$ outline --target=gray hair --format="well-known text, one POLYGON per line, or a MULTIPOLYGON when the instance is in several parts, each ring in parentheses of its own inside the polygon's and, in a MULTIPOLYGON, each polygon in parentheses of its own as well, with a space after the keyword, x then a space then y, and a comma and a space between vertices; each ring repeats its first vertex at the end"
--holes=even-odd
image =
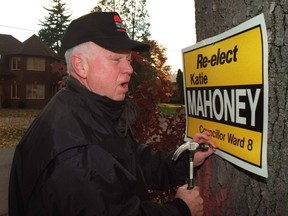
POLYGON ((96 44, 92 42, 89 41, 75 46, 69 49, 65 52, 65 58, 67 66, 67 72, 70 76, 74 71, 74 70, 71 63, 71 56, 72 56, 76 53, 80 53, 84 56, 89 59, 93 54, 95 54, 94 50, 92 49, 96 44))
POLYGON ((74 52, 74 48, 76 47, 74 47, 69 49, 65 52, 65 59, 67 66, 67 72, 70 76, 73 69, 71 63, 70 58, 74 52))

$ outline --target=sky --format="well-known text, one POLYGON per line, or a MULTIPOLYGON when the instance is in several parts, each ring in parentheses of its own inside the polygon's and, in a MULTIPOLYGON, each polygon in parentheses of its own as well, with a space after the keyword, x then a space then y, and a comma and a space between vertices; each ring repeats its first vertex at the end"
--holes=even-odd
MULTIPOLYGON (((179 69, 183 70, 181 50, 196 43, 194 11, 194 0, 177 0, 177 5, 174 1, 164 0, 147 0, 147 9, 150 16, 150 29, 151 35, 150 39, 156 40, 160 44, 167 48, 166 55, 168 59, 167 64, 172 66, 172 72, 175 72, 179 69)), ((47 0, 10 0, 5 2, 0 8, 0 34, 9 34, 16 38, 22 42, 38 32, 41 28, 40 21, 45 21, 44 17, 48 15, 48 13, 43 7, 51 8, 51 1, 47 0)), ((71 19, 74 19, 90 12, 93 7, 97 4, 98 0, 61 0, 67 4, 67 7, 72 14, 71 19)))

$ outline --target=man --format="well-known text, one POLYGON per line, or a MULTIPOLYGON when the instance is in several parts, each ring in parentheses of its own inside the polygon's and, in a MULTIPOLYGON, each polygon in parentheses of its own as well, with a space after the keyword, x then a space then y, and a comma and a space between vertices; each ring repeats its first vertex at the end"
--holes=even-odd
MULTIPOLYGON (((68 28, 62 42, 66 51, 65 56, 69 75, 67 87, 60 91, 41 112, 19 144, 16 149, 11 172, 9 192, 9 215, 49 216, 56 215, 70 216, 77 215, 101 215, 126 216, 133 215, 166 216, 191 215, 195 216, 203 214, 203 201, 196 186, 193 190, 187 190, 187 185, 179 187, 174 200, 163 205, 159 205, 149 200, 147 192, 148 188, 157 189, 165 189, 185 182, 188 166, 186 158, 182 158, 178 163, 172 164, 171 157, 173 153, 153 152, 145 145, 137 143, 133 138, 129 129, 132 125, 134 119, 132 105, 125 99, 133 69, 130 64, 132 51, 140 52, 149 50, 149 45, 134 41, 129 38, 118 14, 114 12, 96 12, 79 18, 73 21, 68 28)), ((213 147, 206 152, 198 152, 195 156, 195 164, 200 165, 210 155, 214 152, 215 145, 208 134, 199 134, 194 137, 195 142, 207 142, 213 147)))

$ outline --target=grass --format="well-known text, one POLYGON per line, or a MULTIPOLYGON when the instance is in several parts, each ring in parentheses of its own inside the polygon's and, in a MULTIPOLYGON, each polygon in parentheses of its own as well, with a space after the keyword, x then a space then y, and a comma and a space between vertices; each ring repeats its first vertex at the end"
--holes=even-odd
POLYGON ((172 104, 163 103, 159 104, 160 109, 163 114, 166 115, 170 115, 174 113, 175 113, 178 108, 181 108, 181 112, 185 113, 183 112, 185 112, 185 108, 184 105, 180 104, 172 104))

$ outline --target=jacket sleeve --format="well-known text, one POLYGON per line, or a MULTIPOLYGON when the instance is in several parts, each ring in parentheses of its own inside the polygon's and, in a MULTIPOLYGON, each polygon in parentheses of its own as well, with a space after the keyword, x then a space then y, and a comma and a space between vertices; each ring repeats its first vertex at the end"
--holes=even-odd
POLYGON ((142 168, 144 175, 145 179, 149 189, 165 190, 175 186, 183 185, 187 181, 189 169, 189 164, 188 153, 183 153, 185 154, 180 155, 177 161, 172 161, 172 157, 175 151, 171 152, 155 151, 151 149, 148 145, 142 144, 138 144, 137 152, 139 157, 138 158, 142 168))
POLYGON ((59 215, 66 215, 73 216, 79 215, 84 216, 88 215, 103 216, 133 216, 175 216, 190 215, 188 208, 182 200, 175 200, 170 203, 160 205, 148 200, 144 201, 140 199, 135 191, 136 178, 128 172, 127 172, 108 154, 96 145, 94 146, 72 149, 62 154, 55 159, 41 176, 32 196, 31 200, 34 206, 29 206, 27 215, 42 215, 46 216, 59 215))

